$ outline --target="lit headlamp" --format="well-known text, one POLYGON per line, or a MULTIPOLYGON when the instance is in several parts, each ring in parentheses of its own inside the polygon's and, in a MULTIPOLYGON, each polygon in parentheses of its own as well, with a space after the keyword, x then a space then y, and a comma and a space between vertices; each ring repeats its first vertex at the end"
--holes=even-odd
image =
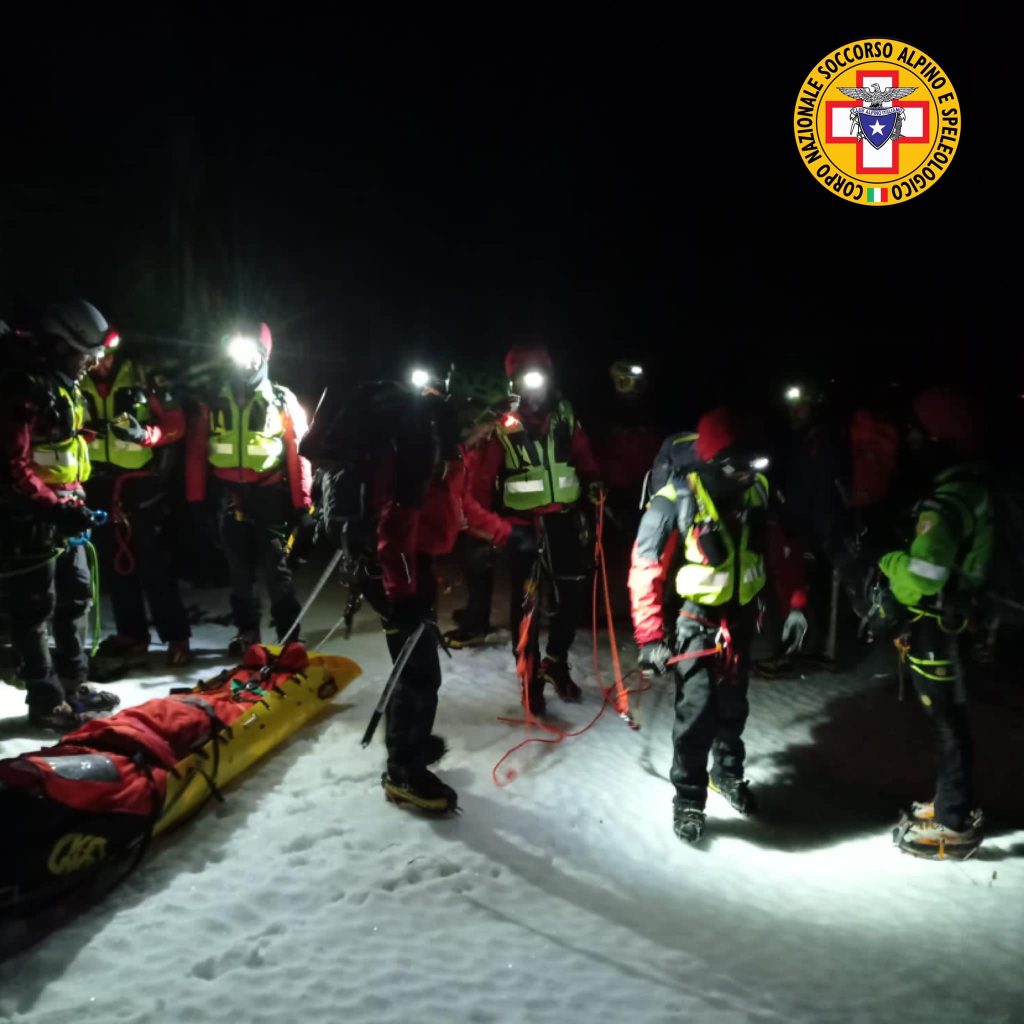
POLYGON ((547 381, 545 374, 538 370, 527 370, 521 377, 522 387, 527 390, 538 390, 544 387, 547 381))
POLYGON ((102 343, 103 353, 107 354, 112 352, 118 348, 121 342, 120 334, 114 330, 109 330, 105 336, 102 343))
POLYGON ((803 391, 799 386, 793 385, 786 388, 784 395, 785 400, 792 403, 799 402, 803 397, 803 391))
POLYGON ((240 369, 255 370, 261 366, 264 360, 264 351, 257 341, 249 336, 237 335, 230 338, 227 344, 227 354, 232 363, 240 369))

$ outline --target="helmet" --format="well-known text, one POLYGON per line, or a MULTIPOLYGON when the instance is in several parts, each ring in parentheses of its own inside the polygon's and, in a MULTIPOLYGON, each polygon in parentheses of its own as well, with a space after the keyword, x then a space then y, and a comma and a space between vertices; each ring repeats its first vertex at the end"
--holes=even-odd
POLYGON ((768 468, 769 461, 761 446, 760 427, 754 418, 725 407, 720 407, 703 414, 698 421, 695 453, 701 462, 715 464, 723 468, 728 476, 740 475, 745 476, 753 472, 762 472, 768 468))
POLYGON ((507 380, 500 374, 483 371, 465 370, 456 367, 452 372, 449 379, 449 393, 453 399, 474 403, 482 409, 490 408, 497 411, 506 408, 508 403, 508 391, 507 380))
POLYGON ((642 365, 634 360, 622 359, 614 362, 610 368, 610 375, 616 391, 620 394, 629 394, 637 392, 642 388, 644 381, 642 365))
POLYGON ((119 334, 111 329, 102 314, 90 303, 81 299, 75 299, 70 301, 54 304, 47 308, 40 321, 40 333, 49 338, 59 339, 75 350, 97 358, 106 351, 115 348, 120 342, 119 334))

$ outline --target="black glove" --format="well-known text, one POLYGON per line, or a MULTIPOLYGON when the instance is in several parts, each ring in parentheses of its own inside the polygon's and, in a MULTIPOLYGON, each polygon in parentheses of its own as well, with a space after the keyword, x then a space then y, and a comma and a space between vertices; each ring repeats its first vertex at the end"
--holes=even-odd
POLYGON ((94 524, 94 513, 83 505, 67 504, 62 504, 54 511, 52 519, 59 533, 65 537, 76 537, 91 529, 94 524))
POLYGON ((146 432, 136 418, 126 413, 116 419, 109 422, 109 430, 120 440, 142 445, 146 438, 146 432))
POLYGON ((516 554, 529 555, 535 554, 537 550, 537 532, 534 524, 513 524, 506 546, 508 551, 516 554))
POLYGON ((668 663, 675 653, 671 647, 663 640, 659 640, 641 646, 638 660, 641 667, 648 669, 658 675, 664 674, 668 667, 668 663))
POLYGON ((396 631, 403 634, 409 634, 428 618, 428 610, 421 599, 415 595, 395 601, 385 621, 385 628, 389 631, 396 631))

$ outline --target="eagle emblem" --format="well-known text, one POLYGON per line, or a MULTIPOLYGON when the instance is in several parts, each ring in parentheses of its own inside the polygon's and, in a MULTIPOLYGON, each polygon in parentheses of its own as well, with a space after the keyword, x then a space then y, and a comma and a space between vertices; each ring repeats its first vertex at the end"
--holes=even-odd
POLYGON ((855 134, 858 140, 865 140, 876 149, 880 149, 887 141, 900 139, 905 115, 904 108, 892 105, 893 101, 900 100, 914 92, 917 87, 888 87, 884 89, 875 81, 870 88, 856 87, 839 87, 839 92, 862 103, 861 107, 853 107, 850 112, 851 134, 855 134))

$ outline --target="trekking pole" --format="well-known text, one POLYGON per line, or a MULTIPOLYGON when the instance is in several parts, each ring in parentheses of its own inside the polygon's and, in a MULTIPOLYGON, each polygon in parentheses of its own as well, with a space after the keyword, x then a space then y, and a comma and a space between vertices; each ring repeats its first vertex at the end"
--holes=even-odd
POLYGON ((829 625, 825 648, 826 657, 834 662, 836 657, 838 618, 838 608, 840 593, 840 575, 838 567, 834 566, 832 570, 829 625))
POLYGON ((378 725, 385 712, 395 687, 402 672, 425 628, 425 623, 421 622, 414 630, 405 641, 395 661, 391 672, 361 740, 362 747, 367 747, 370 743, 378 725))
POLYGON ((281 646, 288 643, 292 636, 297 630, 302 620, 322 590, 341 559, 343 554, 342 549, 337 549, 332 557, 313 590, 302 607, 296 619, 280 641, 281 646))

